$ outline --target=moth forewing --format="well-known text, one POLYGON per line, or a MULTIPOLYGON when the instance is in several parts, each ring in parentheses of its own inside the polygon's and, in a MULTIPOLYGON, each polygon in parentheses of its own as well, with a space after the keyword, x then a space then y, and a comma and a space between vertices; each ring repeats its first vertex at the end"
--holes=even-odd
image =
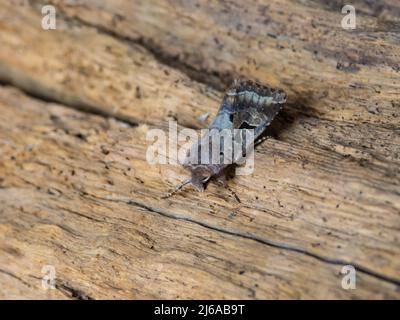
POLYGON ((287 95, 283 90, 271 88, 249 80, 235 80, 226 93, 221 104, 218 112, 207 131, 203 132, 201 138, 190 148, 183 165, 191 174, 190 180, 185 181, 185 184, 190 183, 200 190, 204 189, 204 184, 214 177, 219 178, 227 171, 226 168, 232 164, 244 164, 250 154, 254 158, 253 148, 255 142, 269 125, 286 101, 287 95))

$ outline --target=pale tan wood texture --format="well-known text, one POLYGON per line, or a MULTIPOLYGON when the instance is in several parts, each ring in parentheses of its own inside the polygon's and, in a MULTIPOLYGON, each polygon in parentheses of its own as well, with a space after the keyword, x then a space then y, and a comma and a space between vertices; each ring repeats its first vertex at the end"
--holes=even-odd
POLYGON ((24 90, 36 99, 10 87, 2 87, 0 93, 0 296, 4 298, 339 298, 399 298, 400 269, 399 118, 399 38, 397 32, 390 32, 399 4, 386 0, 380 12, 360 1, 359 33, 340 29, 341 15, 322 1, 270 1, 267 8, 255 1, 245 6, 241 2, 183 1, 89 1, 49 1, 57 6, 57 30, 41 30, 40 1, 8 1, 0 3, 0 81, 24 90), (289 102, 269 131, 271 136, 256 149, 254 175, 234 177, 228 187, 240 197, 240 204, 228 189, 212 182, 203 194, 188 187, 167 200, 161 198, 188 175, 177 165, 150 165, 146 160, 146 133, 153 128, 168 129, 168 120, 176 119, 181 127, 204 128, 217 110, 226 85, 237 74, 284 88, 289 94, 289 102), (47 264, 56 265, 58 291, 41 289, 41 268, 47 264), (349 263, 357 268, 357 289, 346 291, 341 288, 341 268, 349 263), (205 111, 211 115, 204 124, 197 118, 205 111))

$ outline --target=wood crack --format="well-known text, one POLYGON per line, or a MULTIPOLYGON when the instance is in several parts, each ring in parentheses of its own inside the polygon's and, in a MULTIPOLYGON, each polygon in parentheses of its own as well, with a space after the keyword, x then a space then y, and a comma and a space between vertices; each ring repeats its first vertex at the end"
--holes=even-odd
POLYGON ((15 82, 11 79, 6 79, 3 75, 3 78, 0 74, 0 86, 6 87, 8 86, 16 88, 31 98, 37 100, 47 103, 61 104, 66 107, 71 109, 76 110, 89 115, 102 117, 108 119, 112 118, 116 120, 121 122, 130 127, 136 127, 138 124, 132 120, 127 117, 124 117, 120 115, 116 115, 106 111, 98 107, 90 105, 86 103, 77 103, 75 104, 60 98, 55 95, 50 94, 45 92, 48 90, 43 90, 29 86, 22 86, 15 82))
POLYGON ((68 284, 68 283, 61 281, 55 285, 55 286, 57 290, 58 290, 68 297, 73 298, 77 300, 94 300, 94 298, 88 295, 81 290, 73 287, 68 284))
POLYGON ((173 219, 185 221, 196 224, 207 229, 242 238, 258 242, 267 246, 299 253, 329 264, 337 265, 341 266, 350 265, 354 266, 356 270, 372 277, 400 286, 400 280, 374 271, 356 263, 324 256, 310 252, 302 248, 301 248, 287 244, 276 242, 247 233, 237 232, 214 226, 204 222, 192 219, 186 216, 176 215, 164 210, 150 206, 132 199, 125 199, 105 198, 87 194, 87 196, 102 200, 123 203, 144 209, 151 212, 173 219))
POLYGON ((175 56, 165 51, 151 39, 142 36, 135 38, 128 36, 124 36, 100 25, 88 22, 76 16, 73 17, 69 16, 59 8, 60 14, 65 20, 71 20, 83 26, 95 29, 99 33, 114 38, 131 46, 136 45, 140 46, 147 50, 157 61, 173 69, 175 69, 186 75, 192 81, 204 84, 218 91, 222 92, 226 90, 226 89, 238 75, 228 72, 222 73, 216 70, 212 70, 212 71, 201 68, 197 68, 192 65, 182 61, 178 55, 175 56))
POLYGON ((32 287, 29 283, 25 281, 21 278, 6 270, 2 269, 0 269, 0 273, 6 274, 7 275, 19 281, 25 285, 29 287, 32 287))

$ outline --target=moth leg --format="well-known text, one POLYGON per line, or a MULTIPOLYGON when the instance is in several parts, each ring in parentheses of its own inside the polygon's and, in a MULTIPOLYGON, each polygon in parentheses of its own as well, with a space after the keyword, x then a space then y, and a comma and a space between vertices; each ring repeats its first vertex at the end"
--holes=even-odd
POLYGON ((199 180, 193 180, 192 178, 191 183, 196 190, 200 192, 203 192, 205 189, 204 183, 199 180))
POLYGON ((232 195, 238 203, 242 203, 240 199, 234 191, 229 187, 227 182, 230 177, 233 173, 234 168, 233 166, 229 166, 222 170, 216 175, 214 177, 217 182, 222 184, 232 195))
POLYGON ((176 186, 174 190, 161 197, 162 199, 166 199, 169 198, 175 194, 185 186, 186 184, 191 183, 191 178, 190 178, 186 180, 180 184, 176 186))
POLYGON ((222 174, 220 175, 219 175, 215 177, 217 182, 221 184, 225 187, 227 187, 227 179, 226 174, 222 174))
POLYGON ((237 194, 230 188, 227 186, 227 188, 231 193, 235 199, 238 203, 241 203, 241 201, 237 194))
POLYGON ((229 178, 233 177, 233 173, 234 167, 232 166, 227 166, 218 172, 214 177, 214 178, 217 182, 221 184, 225 187, 227 187, 227 182, 229 178))
POLYGON ((229 187, 227 182, 228 178, 228 175, 227 170, 223 170, 221 173, 216 176, 215 175, 216 182, 221 183, 232 195, 238 203, 242 203, 240 199, 234 191, 229 187))

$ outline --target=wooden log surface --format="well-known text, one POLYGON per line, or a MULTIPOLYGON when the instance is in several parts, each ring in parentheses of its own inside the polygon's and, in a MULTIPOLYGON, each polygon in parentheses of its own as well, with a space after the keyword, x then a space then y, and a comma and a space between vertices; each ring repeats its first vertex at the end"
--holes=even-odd
POLYGON ((380 8, 356 0, 358 30, 347 31, 340 28, 340 8, 323 1, 271 1, 265 6, 261 2, 165 1, 48 1, 57 7, 57 29, 44 31, 40 26, 42 1, 5 1, 0 4, 0 79, 4 85, 0 91, 0 298, 383 298, 399 298, 400 160, 399 95, 400 39, 397 27, 399 7, 397 1, 383 1, 380 8), (197 120, 206 111, 213 117, 227 84, 236 76, 244 76, 283 88, 289 92, 289 102, 270 130, 271 136, 256 149, 254 175, 234 177, 228 187, 240 197, 240 204, 228 189, 212 183, 203 194, 188 188, 168 199, 162 199, 163 195, 186 177, 187 173, 177 165, 150 165, 146 160, 146 133, 153 128, 168 129, 168 120, 175 119, 182 127, 201 128, 209 124, 197 120), (357 290, 343 290, 340 271, 344 265, 354 265, 357 271, 357 290), (41 286, 43 265, 54 265, 57 273, 56 290, 44 290, 41 286))

